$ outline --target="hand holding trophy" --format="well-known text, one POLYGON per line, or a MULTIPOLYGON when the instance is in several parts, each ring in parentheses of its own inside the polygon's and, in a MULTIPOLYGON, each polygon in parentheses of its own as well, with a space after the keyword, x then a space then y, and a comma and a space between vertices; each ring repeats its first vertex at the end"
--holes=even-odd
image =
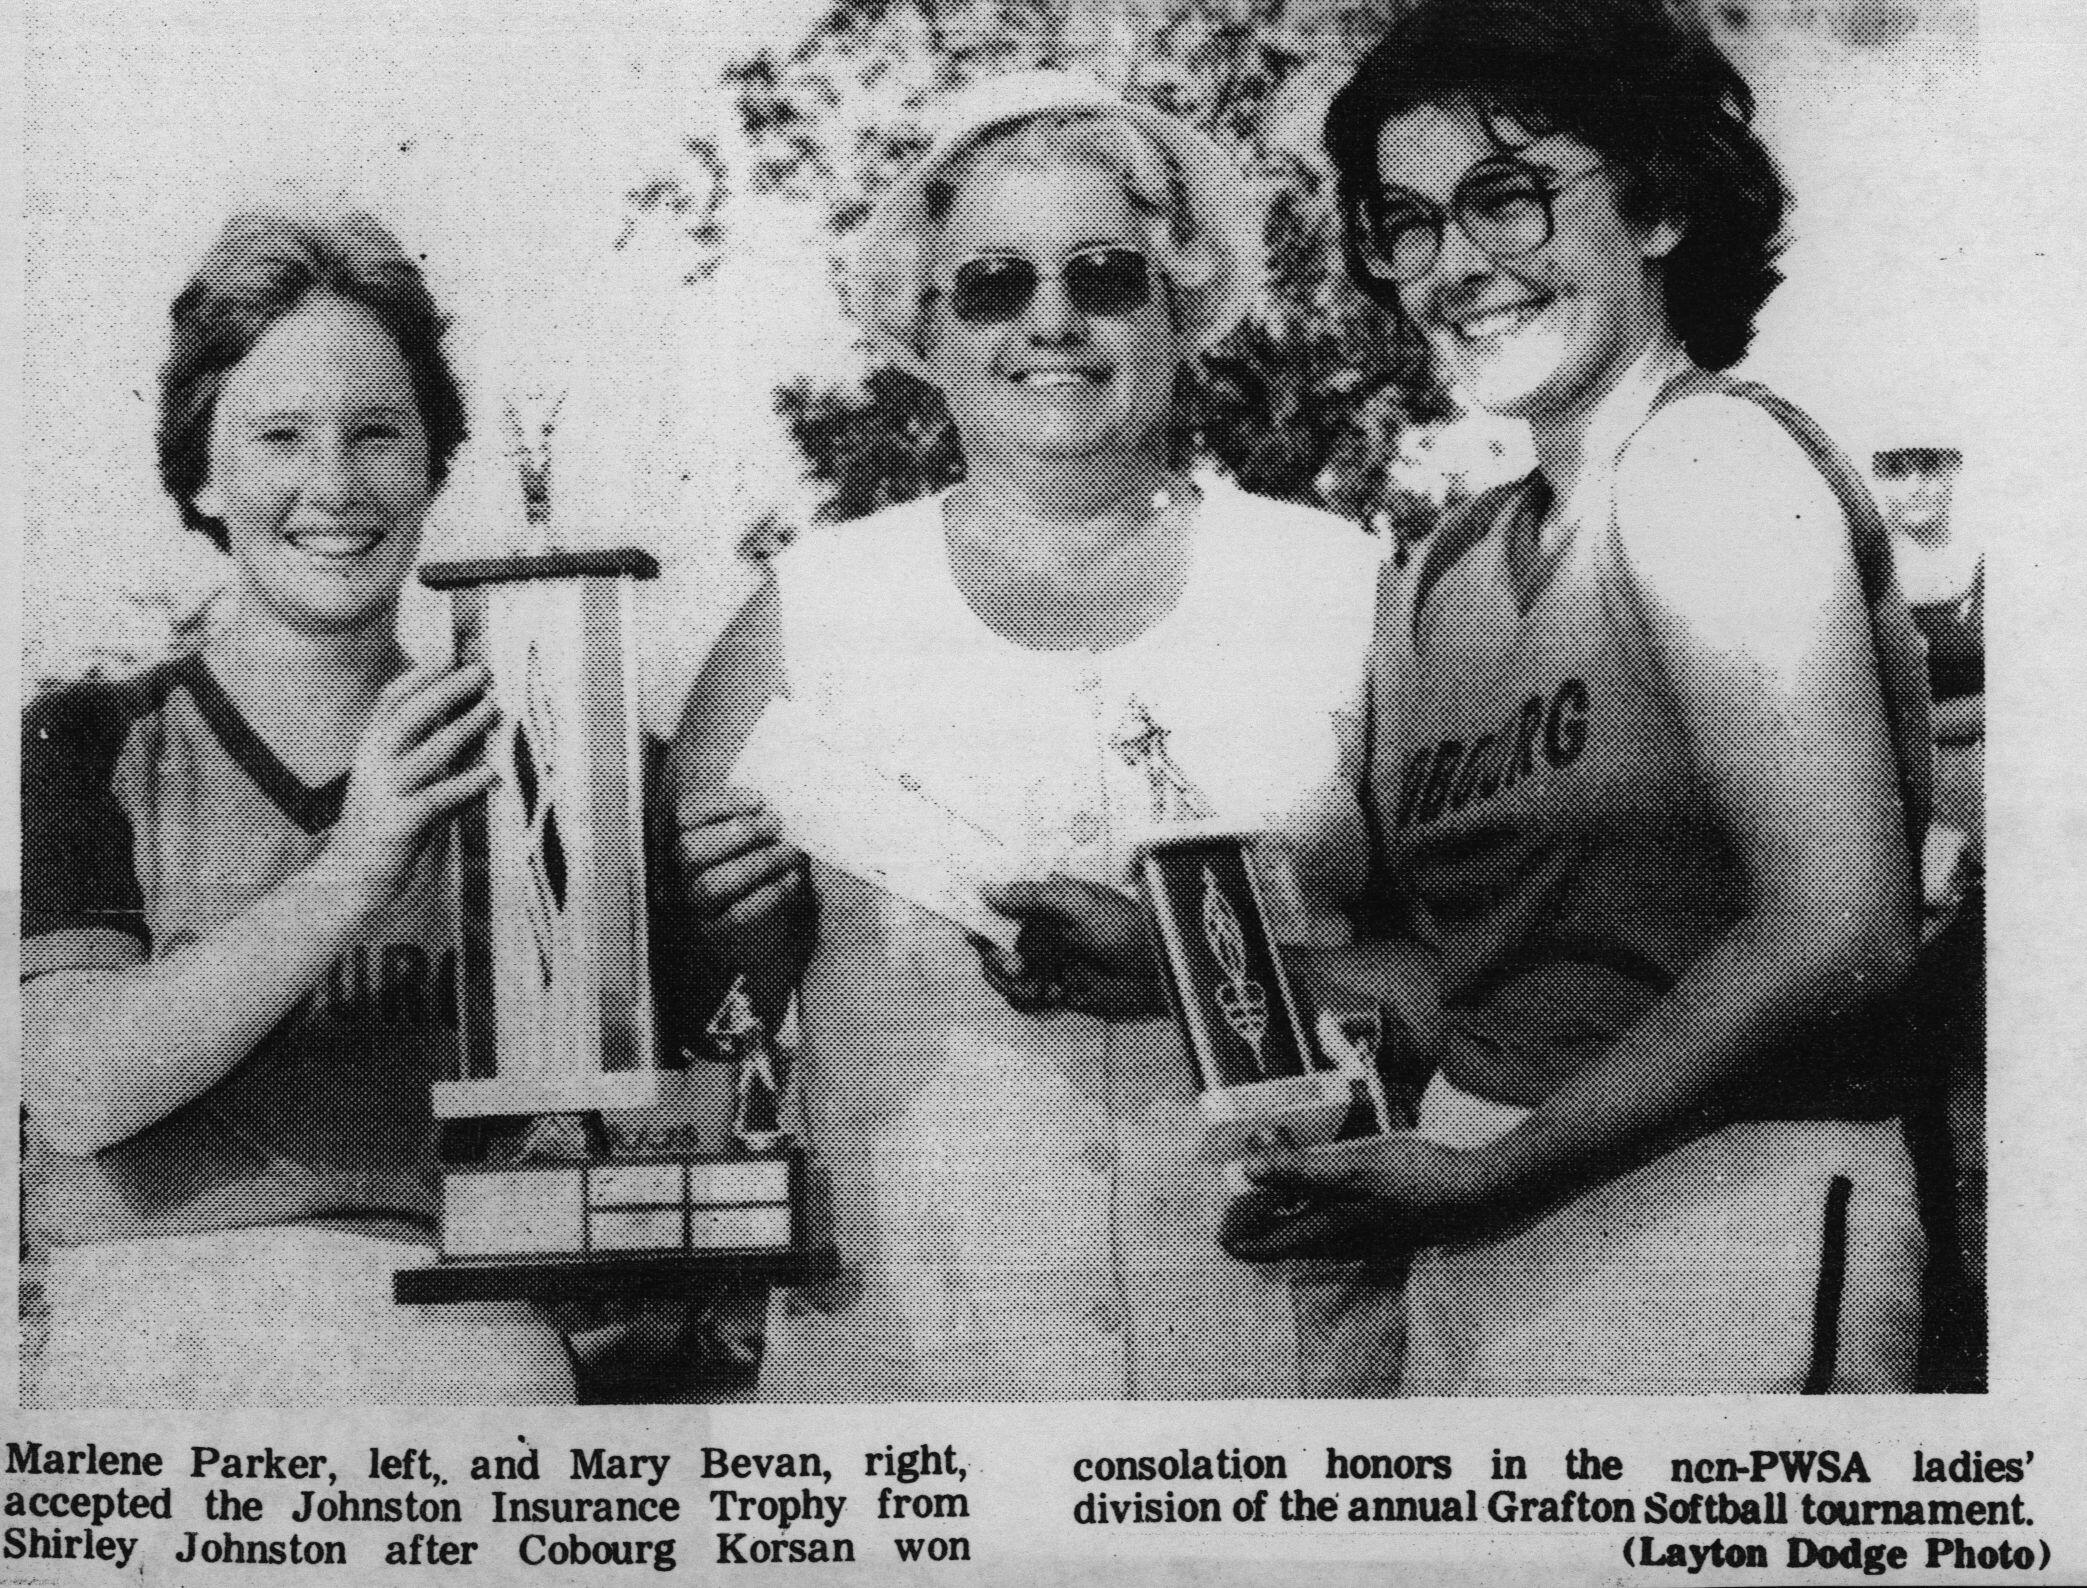
POLYGON ((421 581, 449 593, 457 661, 482 664, 501 713, 486 750, 497 777, 485 800, 459 816, 459 1043, 455 1073, 434 1086, 433 1112, 444 1125, 442 1266, 396 1276, 401 1302, 522 1296, 543 1300, 672 1293, 719 1274, 778 1277, 800 1260, 799 1166, 781 1121, 783 1061, 749 1005, 735 1022, 728 1001, 712 1031, 763 1082, 742 1081, 741 1150, 725 1156, 612 1150, 604 1112, 652 1109, 661 1099, 661 1052, 651 992, 642 752, 636 695, 634 585, 659 573, 652 555, 634 548, 586 549, 552 542, 559 398, 506 409, 509 454, 519 477, 528 537, 520 553, 427 565, 421 581))
POLYGON ((1393 1117, 1374 1063, 1374 1042, 1353 1040, 1341 1023, 1326 1016, 1310 1027, 1275 944, 1257 872, 1255 834, 1210 823, 1185 824, 1144 846, 1137 875, 1154 921, 1168 995, 1194 1066, 1213 1156, 1232 1158, 1268 1144, 1297 1146, 1376 1135, 1388 1129, 1393 1117))

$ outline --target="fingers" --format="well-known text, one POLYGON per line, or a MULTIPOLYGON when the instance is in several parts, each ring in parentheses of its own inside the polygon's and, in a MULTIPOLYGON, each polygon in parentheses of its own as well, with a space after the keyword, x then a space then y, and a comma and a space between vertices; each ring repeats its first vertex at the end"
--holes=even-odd
POLYGON ((998 913, 1014 919, 1039 914, 1045 911, 1045 883, 1032 879, 1024 878, 982 885, 979 890, 981 900, 998 913))
POLYGON ((1113 1018, 1158 1011, 1163 1003, 1142 906, 1121 893, 1084 879, 1053 872, 1049 877, 1016 879, 982 887, 979 895, 989 907, 1022 923, 1016 944, 1023 961, 1057 967, 1076 1007, 1113 1018))
POLYGON ((1307 1155, 1293 1151, 1268 1153, 1248 1160, 1242 1166, 1247 1179, 1258 1188, 1278 1196, 1351 1199, 1364 1194, 1357 1181, 1353 1167, 1339 1159, 1321 1154, 1307 1155))
POLYGON ((804 855, 782 841, 782 824, 757 793, 744 789, 692 789, 679 794, 674 802, 675 846, 687 899, 698 918, 715 928, 742 929, 756 924, 783 906, 804 881, 804 855))
POLYGON ((726 925, 748 925, 797 885, 802 875, 802 855, 792 848, 770 842, 725 862, 685 873, 684 881, 689 903, 700 918, 726 925))
POLYGON ((1354 1207, 1305 1204, 1301 1207, 1287 1200, 1259 1201, 1250 1197, 1238 1199, 1228 1211, 1218 1236, 1221 1247, 1238 1259, 1257 1262, 1306 1257, 1352 1257, 1365 1254, 1369 1234, 1361 1225, 1354 1207))
POLYGON ((719 929, 746 929, 778 909, 803 882, 803 853, 783 842, 783 824, 752 789, 692 789, 674 798, 674 848, 691 908, 704 923, 719 929))
POLYGON ((400 761, 399 768, 402 781, 410 788, 420 784, 443 770, 453 768, 459 756, 481 740, 499 718, 499 707, 489 698, 482 698, 461 716, 431 734, 400 761))
POLYGON ((691 822, 689 802, 684 801, 679 812, 680 823, 675 842, 685 872, 698 873, 767 848, 781 847, 782 827, 779 819, 754 796, 743 796, 735 804, 711 806, 691 822))
POLYGON ((1044 946, 1025 928, 1013 955, 986 939, 974 938, 984 980, 1020 1013, 1044 1014, 1067 1010, 1112 1020, 1130 1020, 1164 1012, 1163 992, 1154 980, 1119 974, 1044 946))
POLYGON ((1250 1155, 1271 1156, 1296 1149, 1298 1145, 1290 1128, 1280 1121, 1268 1120, 1249 1128, 1246 1145, 1250 1155))
POLYGON ((980 897, 996 912, 1016 918, 1041 918, 1073 929, 1073 935, 1095 922, 1115 922, 1125 917, 1136 923, 1137 911, 1126 898, 1091 882, 1056 871, 1043 879, 1021 878, 981 886, 980 897))
POLYGON ((979 950, 982 973, 988 984, 1018 1012, 1041 1015, 1054 1012, 1064 1006, 1064 991, 1050 966, 1026 960, 1021 954, 1007 955, 995 944, 983 939, 974 939, 974 946, 979 950))
POLYGON ((481 764, 430 785, 409 798, 405 803, 408 819, 416 829, 424 827, 486 792, 497 781, 498 773, 492 768, 481 764))
MULTIPOLYGON (((394 683, 419 676, 419 682, 389 703, 388 724, 384 730, 389 744, 396 752, 416 746, 439 723, 445 722, 475 696, 490 689, 491 675, 482 664, 474 663, 425 674, 419 669, 411 670, 394 683)), ((386 704, 380 695, 380 721, 385 720, 386 704)))
POLYGON ((792 859, 783 872, 729 904, 709 919, 716 929, 743 931, 775 917, 804 885, 803 870, 795 851, 786 851, 792 859))
POLYGON ((391 711, 404 699, 451 669, 451 664, 436 662, 419 662, 411 665, 384 685, 377 695, 376 710, 381 714, 391 711))
POLYGON ((747 816, 767 809, 762 798, 755 790, 728 788, 685 789, 677 793, 673 806, 677 828, 686 830, 738 816, 747 816))

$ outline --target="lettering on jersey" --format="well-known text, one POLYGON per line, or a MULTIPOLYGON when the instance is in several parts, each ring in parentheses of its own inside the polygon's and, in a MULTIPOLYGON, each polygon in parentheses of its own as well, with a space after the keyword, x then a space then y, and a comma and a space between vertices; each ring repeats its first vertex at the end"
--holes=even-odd
POLYGON ((1547 697, 1532 694, 1494 731, 1481 734, 1468 744, 1451 738, 1413 752, 1402 772, 1395 827, 1402 830, 1485 800, 1537 774, 1539 764, 1561 771, 1580 759, 1587 741, 1589 697, 1585 681, 1568 677, 1547 697))
POLYGON ((457 1025, 457 952, 450 948, 433 955, 421 942, 402 942, 370 945, 358 944, 336 959, 321 982, 290 1014, 293 1022, 322 1020, 334 1024, 398 1026, 439 1026, 453 1031, 457 1025))

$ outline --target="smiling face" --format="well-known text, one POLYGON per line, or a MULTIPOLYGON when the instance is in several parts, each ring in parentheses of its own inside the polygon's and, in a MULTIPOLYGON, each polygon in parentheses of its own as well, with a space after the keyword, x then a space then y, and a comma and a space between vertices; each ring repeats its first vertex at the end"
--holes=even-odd
MULTIPOLYGON (((1495 259, 1479 248, 1453 220, 1445 226, 1440 258, 1425 276, 1399 289, 1404 314, 1420 329, 1462 395, 1486 410, 1543 424, 1566 422, 1585 413, 1636 355, 1668 333, 1656 262, 1678 241, 1672 227, 1633 227, 1619 212, 1613 173, 1583 175, 1602 163, 1598 152, 1566 135, 1537 137, 1513 156, 1549 175, 1554 233, 1548 242, 1519 258, 1495 259)), ((1379 177, 1386 190, 1402 190, 1445 208, 1473 168, 1501 159, 1502 151, 1469 105, 1428 104, 1387 120, 1377 138, 1379 177)))
POLYGON ((1066 258, 1101 247, 1146 251, 1145 229, 1119 181, 1100 169, 1074 164, 997 164, 987 159, 964 180, 943 223, 933 232, 935 298, 928 309, 924 351, 929 372, 944 394, 975 480, 999 468, 1095 460, 1114 452, 1127 456, 1164 455, 1176 374, 1185 350, 1168 305, 1165 284, 1155 277, 1148 302, 1124 314, 1085 314, 1068 299, 1063 274, 1066 258), (1021 258, 1036 266, 1040 283, 1023 312, 1001 323, 969 324, 952 314, 949 293, 955 270, 967 261, 989 256, 1021 258))
POLYGON ((368 310, 338 297, 316 293, 272 325, 222 383, 212 420, 209 474, 195 501, 199 510, 223 523, 243 592, 289 630, 308 633, 342 632, 393 621, 401 587, 413 565, 432 493, 428 441, 406 363, 392 337, 368 310))

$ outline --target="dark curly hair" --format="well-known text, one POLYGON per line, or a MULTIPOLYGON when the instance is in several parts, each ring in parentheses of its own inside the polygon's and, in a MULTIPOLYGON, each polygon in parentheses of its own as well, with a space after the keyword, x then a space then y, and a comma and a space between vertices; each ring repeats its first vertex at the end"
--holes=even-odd
POLYGON ((224 380, 272 326, 314 293, 328 293, 366 308, 390 334, 407 366, 429 444, 430 484, 439 488, 468 429, 461 389, 442 345, 448 322, 435 305, 420 268, 385 225, 366 212, 300 213, 269 209, 235 215, 172 304, 172 343, 161 373, 157 446, 161 480, 180 508, 185 525, 225 550, 229 544, 223 523, 199 511, 194 500, 208 479, 213 415, 224 380))
MULTIPOLYGON (((1674 224, 1682 238, 1662 264, 1668 322, 1690 356, 1704 369, 1724 369, 1745 355, 1759 309, 1783 277, 1775 265, 1790 197, 1769 154, 1751 128, 1755 100, 1745 81, 1708 38, 1677 23, 1658 0, 1428 0, 1391 28, 1333 101, 1326 123, 1326 145, 1337 172, 1344 216, 1379 182, 1377 140, 1386 121, 1426 104, 1464 102, 1478 110, 1491 135, 1506 144, 1506 131, 1576 137, 1621 171, 1621 212, 1633 225, 1674 224)), ((1351 227, 1345 238, 1351 273, 1361 289, 1405 319, 1395 293, 1362 271, 1351 227)))

